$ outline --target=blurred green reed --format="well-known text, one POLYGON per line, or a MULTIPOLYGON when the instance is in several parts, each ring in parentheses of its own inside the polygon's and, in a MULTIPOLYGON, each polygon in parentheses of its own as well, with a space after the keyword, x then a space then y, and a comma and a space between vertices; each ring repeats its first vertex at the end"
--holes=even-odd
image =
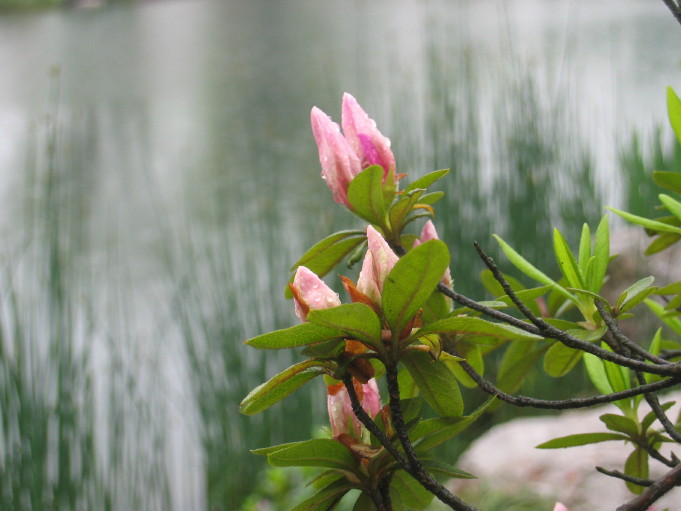
POLYGON ((89 257, 87 202, 94 197, 92 187, 90 126, 75 121, 63 126, 57 107, 52 115, 34 131, 18 202, 11 207, 14 223, 11 236, 4 236, 2 265, 0 269, 0 507, 4 510, 61 510, 168 509, 169 499, 161 446, 146 445, 150 441, 164 441, 148 398, 139 399, 135 369, 126 365, 128 311, 113 306, 104 312, 97 286, 106 275, 96 274, 89 257))

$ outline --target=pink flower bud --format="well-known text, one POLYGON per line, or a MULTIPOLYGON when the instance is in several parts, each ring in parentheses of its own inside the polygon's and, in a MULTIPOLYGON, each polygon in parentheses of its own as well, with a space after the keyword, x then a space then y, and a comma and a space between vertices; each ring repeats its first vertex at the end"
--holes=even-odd
POLYGON ((362 169, 372 165, 380 165, 384 170, 384 181, 390 170, 395 171, 395 159, 390 146, 390 140, 377 129, 375 121, 368 116, 352 95, 345 92, 342 103, 342 121, 343 131, 347 140, 360 159, 362 169))
POLYGON ((339 203, 347 205, 347 188, 352 180, 362 169, 358 156, 341 132, 339 126, 319 108, 313 107, 311 113, 312 130, 318 147, 320 161, 322 168, 322 177, 332 191, 334 200, 339 203))
POLYGON ((356 288, 378 305, 382 304, 381 297, 384 282, 387 276, 399 259, 379 232, 373 226, 367 226, 367 233, 368 249, 364 258, 362 268, 359 275, 356 288))
POLYGON ((553 510, 554 511, 569 511, 569 509, 563 504, 557 501, 553 510))
MULTIPOLYGON (((327 403, 330 423, 334 439, 344 434, 349 435, 362 444, 362 439, 364 428, 353 412, 349 395, 344 385, 342 383, 327 386, 327 403)), ((353 379, 354 387, 362 407, 372 419, 378 414, 381 408, 379 391, 376 380, 372 378, 367 384, 361 384, 353 379)))
POLYGON ((290 284, 290 288, 294 296, 294 302, 295 312, 301 321, 306 322, 308 311, 316 309, 322 309, 334 307, 341 305, 339 295, 324 283, 314 272, 303 266, 299 266, 296 271, 292 284, 290 284))
MULTIPOLYGON (((415 241, 413 245, 414 247, 431 240, 439 240, 438 234, 432 221, 428 220, 424 225, 420 234, 419 239, 415 241)), ((445 286, 452 287, 453 282, 451 277, 451 273, 448 267, 441 281, 445 286)))

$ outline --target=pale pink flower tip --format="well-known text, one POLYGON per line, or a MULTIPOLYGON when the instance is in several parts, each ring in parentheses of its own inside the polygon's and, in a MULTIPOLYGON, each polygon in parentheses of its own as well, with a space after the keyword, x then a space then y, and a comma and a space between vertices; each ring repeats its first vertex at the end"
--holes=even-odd
POLYGON ((559 502, 556 502, 553 511, 569 511, 569 509, 563 504, 559 502))
POLYGON ((395 159, 390 146, 390 140, 377 129, 375 121, 369 117, 352 95, 344 93, 342 103, 342 126, 346 138, 355 152, 360 157, 362 169, 372 165, 379 165, 384 168, 384 181, 390 170, 395 170, 395 159))
POLYGON ((381 295, 385 279, 400 258, 393 252, 388 243, 374 227, 368 225, 367 230, 367 235, 368 249, 366 253, 357 283, 357 289, 371 299, 376 305, 382 305, 381 295))
POLYGON ((292 285, 294 289, 294 304, 296 315, 304 322, 307 318, 307 314, 309 310, 322 309, 334 307, 341 305, 339 295, 328 286, 313 272, 304 266, 299 266, 296 271, 292 285))

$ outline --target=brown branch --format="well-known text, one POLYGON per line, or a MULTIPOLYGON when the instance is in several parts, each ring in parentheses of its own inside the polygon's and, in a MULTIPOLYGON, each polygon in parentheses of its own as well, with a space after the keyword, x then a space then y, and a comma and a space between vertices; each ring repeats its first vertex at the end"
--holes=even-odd
POLYGON ((645 511, 657 500, 675 487, 681 485, 681 464, 678 464, 663 476, 648 487, 639 495, 630 501, 618 507, 616 511, 645 511))
POLYGON ((663 0, 663 1, 667 6, 674 16, 677 21, 681 24, 681 3, 677 3, 673 0, 663 0))

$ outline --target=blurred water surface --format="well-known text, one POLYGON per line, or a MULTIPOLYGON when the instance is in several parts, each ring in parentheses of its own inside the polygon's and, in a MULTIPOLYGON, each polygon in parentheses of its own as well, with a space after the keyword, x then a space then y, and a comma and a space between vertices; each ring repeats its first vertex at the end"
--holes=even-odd
POLYGON ((282 298, 290 266, 314 241, 332 231, 357 225, 347 212, 336 206, 322 180, 309 124, 309 109, 316 104, 338 120, 342 91, 352 92, 392 140, 399 170, 414 178, 439 167, 454 169, 442 186, 449 195, 438 206, 437 229, 453 251, 452 269, 460 290, 481 298, 474 277, 481 269, 470 247, 475 238, 496 254, 489 235, 499 233, 541 266, 552 265, 540 241, 556 224, 572 235, 581 222, 598 220, 604 202, 621 205, 628 191, 618 184, 620 142, 637 129, 644 136, 665 119, 664 86, 679 86, 681 31, 661 2, 643 0, 336 1, 285 1, 169 0, 117 3, 94 9, 68 9, 0 14, 0 227, 2 234, 0 376, 0 500, 2 509, 238 509, 264 465, 248 449, 307 437, 325 422, 323 386, 319 383, 257 417, 239 416, 237 403, 253 387, 294 361, 294 353, 260 353, 244 348, 240 341, 266 331, 295 324, 291 303, 282 298))

